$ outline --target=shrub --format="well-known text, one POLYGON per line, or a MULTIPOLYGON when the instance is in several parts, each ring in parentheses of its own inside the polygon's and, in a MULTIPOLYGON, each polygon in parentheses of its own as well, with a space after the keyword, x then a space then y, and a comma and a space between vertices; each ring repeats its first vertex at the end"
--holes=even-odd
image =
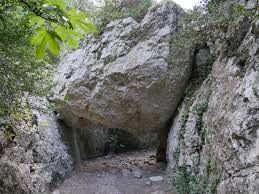
POLYGON ((147 12, 148 8, 152 5, 152 0, 104 0, 101 6, 92 11, 92 14, 96 24, 100 32, 102 32, 105 27, 110 21, 127 17, 132 17, 138 21, 141 21, 147 12))

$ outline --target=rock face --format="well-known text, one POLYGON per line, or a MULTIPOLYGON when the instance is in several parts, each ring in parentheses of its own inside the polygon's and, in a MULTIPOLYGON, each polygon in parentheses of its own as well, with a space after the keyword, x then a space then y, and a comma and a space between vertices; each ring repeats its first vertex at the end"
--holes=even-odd
POLYGON ((0 193, 10 194, 17 193, 47 193, 60 179, 64 178, 67 173, 72 170, 72 165, 73 163, 71 158, 67 152, 67 148, 61 140, 59 133, 60 127, 54 115, 45 112, 48 108, 48 102, 43 99, 30 97, 28 100, 32 108, 34 118, 32 122, 33 126, 29 126, 22 122, 17 129, 13 129, 14 136, 11 144, 4 149, 0 159, 0 193))
MULTIPOLYGON (((259 58, 258 19, 251 22, 243 20, 237 28, 229 27, 225 37, 233 38, 235 47, 229 46, 227 51, 219 53, 212 67, 211 75, 206 79, 195 93, 191 96, 186 97, 181 105, 175 118, 169 134, 167 155, 168 161, 168 171, 174 182, 182 181, 182 188, 185 193, 184 187, 190 189, 199 189, 199 193, 218 193, 222 194, 233 193, 257 194, 259 190, 259 154, 258 150, 259 142, 259 58), (191 181, 186 181, 184 174, 189 176, 191 181)), ((214 48, 222 48, 222 45, 214 45, 214 48)), ((246 3, 251 4, 252 0, 246 3)))
MULTIPOLYGON (((55 97, 67 99, 66 104, 62 111, 65 121, 71 125, 76 126, 79 120, 87 120, 92 122, 101 124, 108 128, 117 128, 124 129, 135 135, 148 132, 158 131, 164 128, 172 116, 176 108, 181 97, 190 74, 190 67, 189 63, 178 63, 171 60, 170 36, 178 30, 177 23, 183 13, 182 9, 177 6, 173 3, 168 2, 152 7, 142 21, 138 24, 133 18, 128 18, 112 21, 106 28, 98 40, 95 40, 83 47, 66 55, 59 65, 58 72, 56 78, 57 84, 55 97)), ((189 58, 187 54, 183 59, 189 58)))

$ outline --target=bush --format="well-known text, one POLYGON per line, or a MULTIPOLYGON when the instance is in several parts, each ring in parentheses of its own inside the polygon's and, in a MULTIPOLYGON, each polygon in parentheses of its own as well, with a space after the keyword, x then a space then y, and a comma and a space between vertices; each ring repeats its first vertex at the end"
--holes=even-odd
MULTIPOLYGON (((178 194, 213 194, 217 193, 217 189, 219 182, 220 184, 221 176, 221 170, 217 169, 213 166, 209 166, 205 169, 209 172, 202 175, 193 175, 189 172, 188 171, 186 166, 181 166, 183 167, 179 167, 177 174, 173 182, 178 194), (213 172, 215 174, 209 174, 213 172)), ((210 160, 208 160, 209 164, 210 160)))
POLYGON ((25 21, 17 11, 4 12, 0 9, 0 80, 0 116, 8 114, 12 112, 20 104, 16 102, 23 94, 25 92, 33 94, 43 94, 48 85, 49 80, 48 79, 50 75, 51 71, 54 67, 47 64, 52 61, 50 58, 45 58, 45 61, 41 60, 37 60, 35 57, 35 52, 34 48, 30 45, 30 38, 32 34, 31 29, 27 25, 25 21))
POLYGON ((98 8, 97 8, 92 12, 93 18, 94 18, 100 32, 104 31, 103 30, 110 21, 127 17, 132 17, 138 21, 141 21, 147 12, 148 8, 152 5, 152 0, 104 0, 103 5, 98 8))

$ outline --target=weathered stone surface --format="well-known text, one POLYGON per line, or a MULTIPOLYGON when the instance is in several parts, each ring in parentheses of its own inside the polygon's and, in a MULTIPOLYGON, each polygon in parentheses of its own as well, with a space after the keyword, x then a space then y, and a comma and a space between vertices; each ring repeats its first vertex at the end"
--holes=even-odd
POLYGON ((56 78, 57 84, 55 98, 61 98, 67 96, 68 101, 62 112, 65 116, 65 121, 75 126, 79 119, 85 119, 95 123, 99 123, 109 128, 119 128, 129 130, 132 134, 137 134, 159 130, 165 127, 175 110, 177 106, 189 77, 190 68, 188 63, 174 63, 170 57, 170 35, 177 30, 177 21, 181 16, 182 10, 173 3, 168 2, 156 6, 151 9, 140 23, 131 18, 112 21, 106 28, 100 39, 88 44, 84 47, 66 55, 59 65, 58 72, 56 78))
POLYGON ((213 130, 211 134, 211 143, 214 147, 214 152, 216 152, 218 159, 222 162, 224 170, 222 179, 225 181, 219 185, 220 190, 223 193, 235 192, 240 193, 257 193, 258 190, 255 185, 258 181, 259 175, 258 161, 259 157, 256 149, 259 137, 257 135, 259 128, 258 124, 259 120, 259 65, 258 46, 259 40, 249 33, 238 50, 242 55, 229 58, 222 58, 218 61, 216 63, 212 74, 214 82, 212 86, 212 92, 209 105, 208 114, 208 127, 213 130), (242 56, 243 55, 249 57, 244 59, 242 56), (223 184, 227 181, 230 184, 223 184), (248 183, 246 179, 251 180, 248 183))
POLYGON ((130 176, 131 172, 130 170, 126 169, 122 169, 122 172, 123 176, 127 176, 125 177, 130 176))
POLYGON ((9 194, 14 193, 25 194, 30 192, 31 183, 29 178, 28 173, 29 169, 24 168, 24 169, 22 169, 14 163, 0 160, 0 193, 5 193, 9 194))
POLYGON ((72 170, 72 158, 67 154, 67 149, 61 139, 59 132, 60 128, 55 117, 52 113, 48 113, 48 103, 45 99, 29 97, 27 100, 32 107, 33 114, 35 115, 36 122, 33 127, 26 125, 21 125, 21 128, 15 130, 15 136, 12 144, 3 150, 3 154, 1 155, 0 166, 0 193, 12 194, 15 193, 45 193, 49 191, 51 187, 55 185, 56 182, 65 177, 68 172, 72 170))
MULTIPOLYGON (((217 57, 215 61, 210 75, 192 97, 187 98, 192 101, 189 103, 185 100, 180 107, 177 115, 174 120, 168 139, 168 172, 175 177, 179 176, 178 172, 185 167, 190 176, 199 180, 202 185, 202 180, 208 180, 208 188, 210 192, 223 193, 221 194, 236 193, 257 194, 259 185, 259 155, 258 151, 259 133, 259 63, 258 46, 259 40, 253 29, 253 21, 246 31, 245 36, 238 37, 238 33, 232 34, 233 30, 229 27, 226 37, 233 37, 237 38, 238 47, 229 47, 229 50, 217 57), (205 99, 207 106, 202 112, 202 114, 197 112, 197 105, 200 106, 205 99), (196 124, 201 123, 200 127, 196 124)), ((237 27, 237 31, 245 30, 237 27)))
POLYGON ((133 172, 133 176, 136 178, 142 178, 142 172, 139 168, 138 170, 134 170, 133 172))

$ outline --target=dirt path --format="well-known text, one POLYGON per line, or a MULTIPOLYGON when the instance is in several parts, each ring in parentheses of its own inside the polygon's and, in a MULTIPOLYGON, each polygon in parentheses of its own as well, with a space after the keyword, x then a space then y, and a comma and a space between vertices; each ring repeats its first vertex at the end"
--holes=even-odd
POLYGON ((81 167, 81 172, 74 175, 67 179, 53 194, 168 194, 173 193, 165 175, 165 165, 161 164, 156 164, 155 159, 155 151, 140 151, 111 156, 106 156, 106 157, 84 162, 81 167), (163 178, 163 180, 150 181, 150 177, 154 177, 154 179, 159 179, 163 178))

